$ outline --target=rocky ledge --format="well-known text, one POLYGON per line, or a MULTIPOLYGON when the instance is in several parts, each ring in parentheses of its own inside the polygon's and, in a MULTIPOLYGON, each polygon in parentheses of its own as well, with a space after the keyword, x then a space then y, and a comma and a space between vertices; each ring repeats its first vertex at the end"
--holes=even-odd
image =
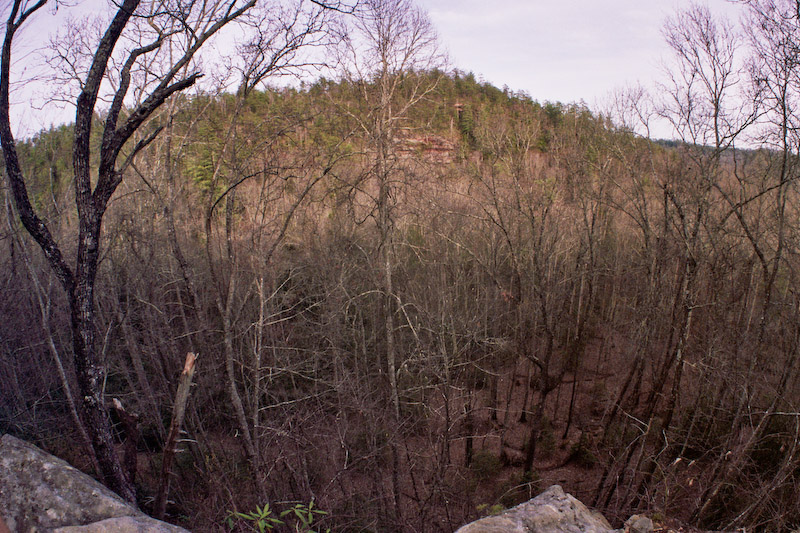
POLYGON ((627 521, 622 529, 613 529, 607 520, 600 513, 590 510, 581 502, 572 496, 564 492, 560 486, 554 485, 535 498, 499 514, 481 519, 459 528, 455 533, 620 533, 653 533, 653 522, 644 516, 634 515, 627 521))
MULTIPOLYGON (((33 445, 5 434, 0 439, 0 533, 12 532, 105 533, 181 533, 187 530, 151 518, 129 505, 111 491, 90 477, 33 445)), ((653 524, 647 517, 632 516, 622 529, 614 530, 600 513, 590 510, 581 502, 554 485, 535 498, 500 514, 481 519, 460 528, 456 533, 609 533, 613 532, 636 533, 653 533, 653 524)))
POLYGON ((130 506, 114 493, 90 477, 57 458, 28 443, 5 434, 0 439, 0 533, 5 530, 17 533, 49 532, 68 533, 97 533, 104 532, 127 533, 186 533, 185 529, 158 521, 130 506))

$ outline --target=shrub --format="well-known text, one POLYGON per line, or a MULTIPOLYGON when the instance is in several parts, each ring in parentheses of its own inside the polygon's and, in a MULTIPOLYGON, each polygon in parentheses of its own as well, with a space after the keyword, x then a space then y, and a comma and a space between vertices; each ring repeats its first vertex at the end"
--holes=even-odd
POLYGON ((470 467, 470 469, 475 477, 481 481, 489 479, 497 475, 502 469, 502 464, 498 456, 487 450, 483 450, 483 449, 474 454, 470 467))
POLYGON ((556 448, 556 439, 552 423, 547 417, 543 417, 541 421, 538 443, 538 450, 542 458, 547 458, 551 457, 556 448))
POLYGON ((597 464, 597 459, 590 449, 590 440, 586 433, 582 433, 577 443, 573 444, 570 450, 570 458, 579 466, 583 468, 589 469, 593 467, 597 464))

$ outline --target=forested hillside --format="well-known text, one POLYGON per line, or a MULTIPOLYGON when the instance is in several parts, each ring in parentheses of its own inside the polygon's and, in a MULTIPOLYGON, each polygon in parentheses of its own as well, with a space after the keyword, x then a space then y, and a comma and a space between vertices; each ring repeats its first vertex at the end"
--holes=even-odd
MULTIPOLYGON (((756 80, 760 92, 744 105, 725 100, 728 90, 744 83, 724 56, 725 31, 709 28, 709 13, 700 9, 676 18, 667 34, 677 52, 697 46, 673 80, 677 105, 658 111, 675 125, 680 141, 656 142, 634 132, 624 116, 645 117, 643 101, 631 93, 619 97, 629 115, 605 116, 579 105, 548 103, 476 80, 473 75, 421 63, 375 70, 368 78, 346 73, 293 88, 260 88, 245 81, 235 93, 172 94, 146 122, 147 133, 131 139, 121 151, 120 180, 103 218, 97 273, 94 328, 103 396, 111 414, 116 444, 143 510, 155 512, 176 392, 187 351, 198 357, 172 477, 167 518, 192 530, 248 529, 254 522, 241 516, 269 502, 275 513, 291 508, 334 531, 449 531, 483 514, 527 500, 554 482, 610 517, 623 520, 635 511, 711 529, 743 527, 777 531, 800 526, 799 432, 800 244, 797 143, 793 102, 798 65, 791 59, 756 80)), ((0 245, 0 430, 34 441, 98 476, 73 353, 76 326, 56 272, 25 230, 8 188, 0 245)), ((78 254, 73 148, 76 126, 66 124, 15 144, 31 203, 68 259, 78 254)), ((751 32, 767 66, 786 45, 767 8, 752 13, 767 22, 751 32)), ((101 153, 108 114, 93 114, 92 154, 101 153)), ((92 173, 104 164, 93 154, 92 173)))

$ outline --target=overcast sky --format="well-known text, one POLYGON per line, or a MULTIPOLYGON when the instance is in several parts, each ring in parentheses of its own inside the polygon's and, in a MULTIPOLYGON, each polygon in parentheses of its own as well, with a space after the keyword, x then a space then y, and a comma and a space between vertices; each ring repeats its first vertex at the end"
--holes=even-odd
MULTIPOLYGON (((648 87, 660 74, 661 61, 668 53, 660 30, 665 18, 680 8, 690 6, 691 0, 496 0, 490 4, 485 0, 417 0, 427 10, 451 59, 451 66, 464 71, 472 71, 476 76, 497 86, 525 92, 537 101, 583 102, 593 109, 600 107, 614 89, 639 82, 648 87)), ((42 112, 31 108, 29 99, 36 89, 27 87, 12 96, 18 135, 28 135, 52 124, 72 120, 72 110, 42 112)), ((25 30, 25 46, 15 51, 18 66, 25 66, 24 54, 30 51, 32 42, 44 42, 68 13, 90 10, 108 4, 103 0, 79 0, 77 8, 61 8, 55 16, 50 9, 25 30)), ((726 0, 705 0, 712 11, 738 20, 741 7, 726 0)))
MULTIPOLYGON (((506 85, 514 91, 522 90, 538 101, 584 102, 592 107, 616 88, 638 82, 647 86, 660 74, 661 59, 669 54, 660 30, 664 20, 682 7, 689 7, 693 2, 685 0, 497 0, 490 5, 484 0, 418 0, 428 11, 444 45, 449 51, 453 66, 465 71, 470 71, 499 87, 506 85)), ((724 0, 708 0, 699 4, 709 6, 712 12, 738 20, 742 6, 724 0)))

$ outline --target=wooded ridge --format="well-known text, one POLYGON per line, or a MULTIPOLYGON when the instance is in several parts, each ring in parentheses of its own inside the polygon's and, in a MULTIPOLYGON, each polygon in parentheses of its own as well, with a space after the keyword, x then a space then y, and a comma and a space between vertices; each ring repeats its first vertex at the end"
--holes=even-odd
MULTIPOLYGON (((800 421, 795 401, 800 401, 800 232, 798 207, 797 14, 788 3, 751 2, 750 16, 761 23, 735 30, 699 7, 672 18, 664 33, 681 62, 660 100, 633 89, 617 95, 617 111, 600 113, 581 105, 545 103, 443 66, 429 21, 405 0, 370 0, 355 11, 316 2, 302 29, 309 40, 342 16, 350 37, 325 33, 341 71, 295 87, 265 87, 270 62, 251 64, 235 92, 185 91, 198 72, 169 68, 173 81, 150 81, 142 104, 87 107, 83 123, 63 125, 4 146, 7 183, 0 252, 0 432, 30 440, 98 477, 145 512, 156 513, 160 491, 168 520, 193 531, 249 530, 261 520, 276 527, 340 531, 450 531, 482 515, 526 501, 556 482, 618 526, 636 512, 708 529, 752 528, 781 532, 800 525, 800 421), (647 118, 659 115, 674 124, 677 141, 657 141, 647 137, 647 118), (190 396, 176 395, 187 351, 197 355, 190 396), (107 422, 108 443, 97 436, 107 422)), ((161 14, 141 18, 141 31, 162 28, 153 41, 171 36, 161 14)), ((141 42, 129 55, 133 64, 150 51, 141 42)))

